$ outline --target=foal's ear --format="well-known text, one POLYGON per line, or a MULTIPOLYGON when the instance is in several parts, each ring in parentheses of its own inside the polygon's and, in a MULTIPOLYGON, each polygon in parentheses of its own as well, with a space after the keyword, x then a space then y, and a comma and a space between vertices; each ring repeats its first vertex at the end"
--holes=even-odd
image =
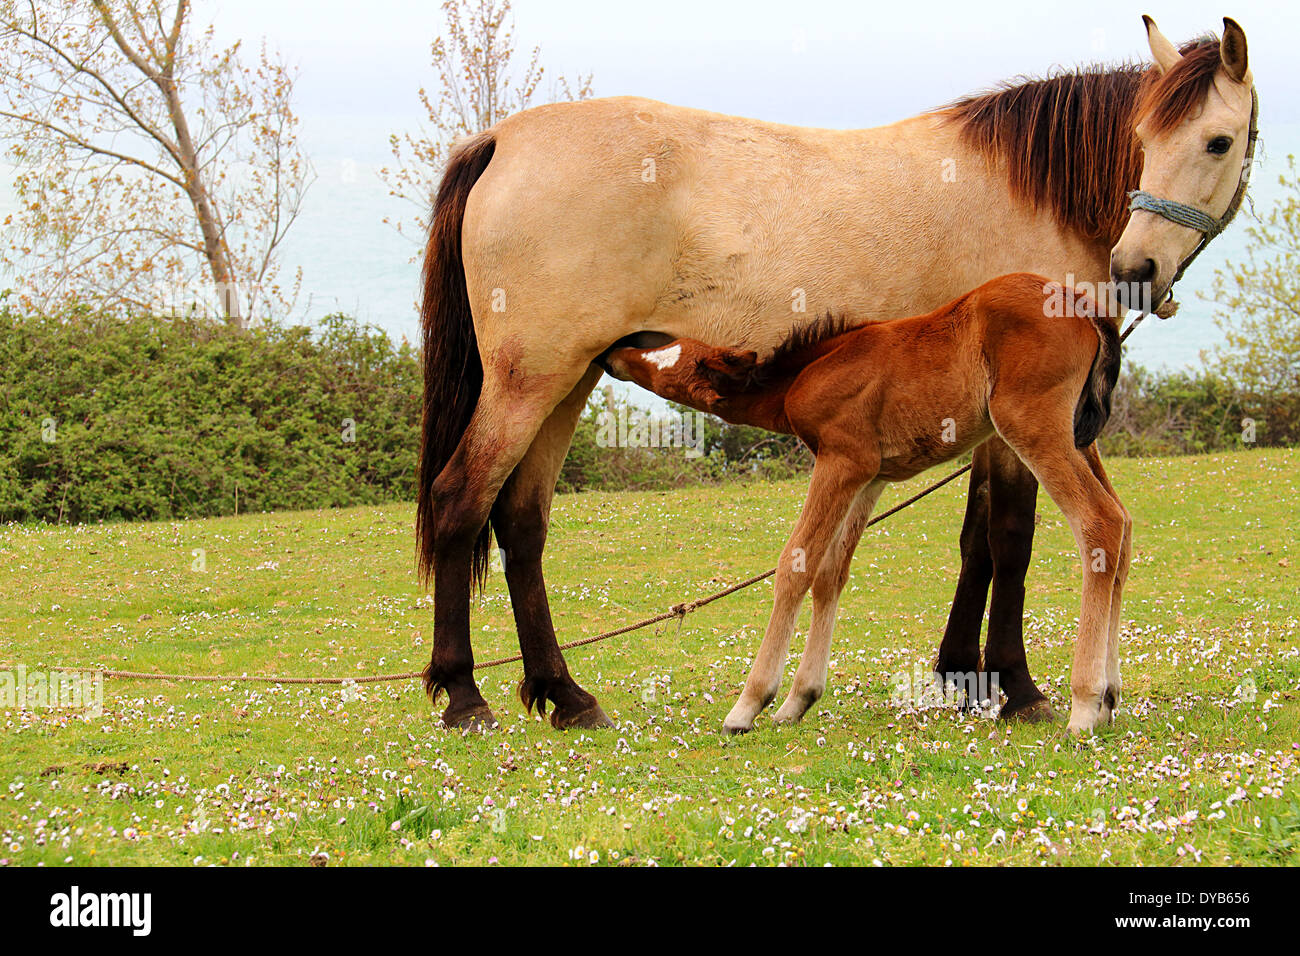
POLYGON ((1229 77, 1236 82, 1242 82, 1248 69, 1246 36, 1239 24, 1231 18, 1224 17, 1224 34, 1220 45, 1222 65, 1229 77))
POLYGON ((1153 19, 1147 15, 1143 15, 1143 21, 1146 27, 1149 46, 1154 60, 1160 72, 1165 73, 1181 60, 1181 55, 1173 44, 1161 33, 1153 19))
POLYGON ((753 351, 720 351, 707 355, 703 360, 706 367, 722 372, 730 372, 738 368, 749 367, 757 363, 757 353, 753 351))
POLYGON ((723 402, 722 397, 716 389, 703 382, 695 381, 688 386, 688 391, 691 398, 693 407, 706 409, 723 402))

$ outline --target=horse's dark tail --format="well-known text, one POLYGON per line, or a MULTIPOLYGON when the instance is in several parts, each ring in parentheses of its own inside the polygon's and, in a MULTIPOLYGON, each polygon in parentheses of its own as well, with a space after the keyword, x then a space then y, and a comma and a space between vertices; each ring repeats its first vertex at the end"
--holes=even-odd
MULTIPOLYGON (((434 554, 434 517, 433 484, 456 450, 474 412, 481 391, 483 374, 469 301, 462 254, 462 223, 469 193, 492 159, 495 147, 495 137, 490 132, 477 135, 459 146, 451 155, 437 192, 423 264, 422 336, 424 371, 424 385, 421 444, 418 467, 416 530, 420 575, 426 584, 431 576, 434 554)), ((473 545, 471 564, 473 582, 481 585, 487 574, 491 532, 486 523, 473 545)))
POLYGON ((1091 322, 1098 335, 1099 345, 1082 392, 1076 405, 1074 420, 1074 438, 1076 447, 1085 448, 1094 442, 1104 427, 1111 413, 1111 396, 1119 374, 1121 359, 1121 348, 1117 323, 1105 316, 1095 314, 1098 310, 1092 308, 1091 322))

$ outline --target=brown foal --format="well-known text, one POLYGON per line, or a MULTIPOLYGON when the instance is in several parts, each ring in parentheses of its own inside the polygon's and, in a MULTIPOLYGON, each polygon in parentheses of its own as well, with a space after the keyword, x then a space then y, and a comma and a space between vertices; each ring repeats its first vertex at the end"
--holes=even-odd
POLYGON ((777 694, 791 636, 805 592, 813 590, 813 625, 789 694, 775 716, 778 722, 798 721, 824 691, 837 604, 859 536, 885 483, 904 480, 972 449, 996 433, 1016 453, 1064 512, 1083 559, 1083 600, 1073 663, 1070 731, 1080 733, 1110 722, 1120 698, 1118 635, 1121 594, 1129 565, 1131 521, 1104 473, 1093 443, 1107 419, 1120 357, 1117 329, 1088 296, 1038 275, 1002 275, 927 315, 860 325, 830 318, 798 330, 762 362, 755 352, 712 347, 686 338, 652 349, 617 347, 604 358, 609 371, 666 397, 728 420, 795 435, 808 444, 816 459, 803 511, 779 561, 772 616, 744 690, 723 724, 731 733, 751 730, 756 716, 777 694))

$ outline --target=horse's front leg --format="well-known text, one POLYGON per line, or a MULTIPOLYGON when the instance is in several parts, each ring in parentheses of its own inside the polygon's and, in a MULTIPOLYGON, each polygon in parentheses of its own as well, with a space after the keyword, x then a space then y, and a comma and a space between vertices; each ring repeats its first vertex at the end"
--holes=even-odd
POLYGON ((829 547, 836 537, 855 496, 865 481, 850 460, 834 458, 823 451, 817 459, 803 509, 795 528, 781 555, 776 576, 774 605, 764 637, 740 697, 724 720, 724 729, 731 734, 752 730, 755 717, 774 699, 778 691, 791 637, 803 599, 829 547))
POLYGON ((848 517, 841 526, 838 535, 819 566, 812 584, 813 616, 807 644, 786 699, 773 719, 778 723, 791 723, 799 721, 825 691, 829 661, 839 599, 848 577, 854 552, 875 504, 884 488, 884 482, 872 482, 860 491, 854 500, 848 517))
POLYGON ((966 510, 960 536, 961 567, 946 626, 934 665, 936 677, 942 685, 951 677, 977 673, 980 662, 980 639, 993 569, 989 540, 989 480, 988 441, 974 449, 966 510))

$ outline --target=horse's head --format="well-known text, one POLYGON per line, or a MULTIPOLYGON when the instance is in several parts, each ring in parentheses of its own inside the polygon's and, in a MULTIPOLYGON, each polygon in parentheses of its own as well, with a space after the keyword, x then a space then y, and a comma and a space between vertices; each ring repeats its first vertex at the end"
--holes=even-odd
MULTIPOLYGON (((1186 262, 1202 242, 1214 238, 1236 211, 1253 151, 1255 100, 1244 32, 1236 22, 1225 17, 1222 41, 1201 41, 1177 50, 1148 17, 1144 17, 1157 76, 1147 86, 1136 111, 1136 132, 1144 155, 1139 190, 1131 195, 1130 219, 1110 255, 1111 278, 1120 288, 1143 289, 1152 307, 1162 301, 1186 262)), ((1122 294, 1131 309, 1143 304, 1122 294)))

